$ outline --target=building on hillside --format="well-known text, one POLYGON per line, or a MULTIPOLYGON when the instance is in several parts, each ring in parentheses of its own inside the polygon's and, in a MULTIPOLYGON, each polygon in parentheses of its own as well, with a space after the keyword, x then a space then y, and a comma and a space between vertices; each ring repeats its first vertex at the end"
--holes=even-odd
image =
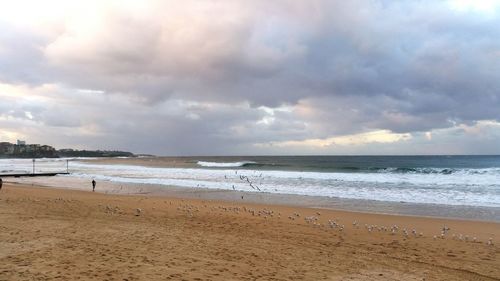
POLYGON ((8 142, 0 142, 0 154, 12 154, 14 151, 14 144, 12 144, 8 142))
POLYGON ((34 144, 26 144, 26 142, 18 140, 16 145, 8 142, 0 142, 0 157, 9 157, 30 158, 47 157, 51 158, 54 157, 58 157, 56 149, 51 146, 46 145, 34 144))
POLYGON ((35 154, 40 151, 40 144, 30 144, 25 146, 26 148, 26 152, 29 153, 35 153, 35 154))

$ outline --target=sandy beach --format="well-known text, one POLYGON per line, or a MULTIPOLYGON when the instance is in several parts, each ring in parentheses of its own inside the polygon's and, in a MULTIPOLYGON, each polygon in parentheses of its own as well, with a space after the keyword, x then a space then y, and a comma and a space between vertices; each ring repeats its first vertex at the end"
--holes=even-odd
POLYGON ((0 192, 0 280, 418 280, 500 280, 499 246, 500 242, 500 224, 489 222, 372 214, 286 206, 268 205, 215 200, 185 199, 160 196, 114 195, 73 190, 54 189, 7 183, 0 192), (447 230, 441 238, 443 225, 447 230))

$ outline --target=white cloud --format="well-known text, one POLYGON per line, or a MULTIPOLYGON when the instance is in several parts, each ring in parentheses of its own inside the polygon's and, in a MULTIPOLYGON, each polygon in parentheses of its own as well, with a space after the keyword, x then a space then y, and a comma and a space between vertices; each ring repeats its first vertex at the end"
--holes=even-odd
POLYGON ((452 9, 461 12, 477 12, 488 15, 492 15, 496 13, 500 7, 500 1, 496 0, 450 0, 448 2, 452 9))

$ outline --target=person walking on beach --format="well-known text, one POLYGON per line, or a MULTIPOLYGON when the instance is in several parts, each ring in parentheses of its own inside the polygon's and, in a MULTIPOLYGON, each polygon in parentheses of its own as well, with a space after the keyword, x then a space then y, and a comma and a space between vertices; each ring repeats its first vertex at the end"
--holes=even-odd
POLYGON ((2 189, 3 181, 1 177, 0 180, 0 191, 2 189))
POLYGON ((93 192, 95 191, 96 183, 96 182, 93 178, 92 182, 93 192))

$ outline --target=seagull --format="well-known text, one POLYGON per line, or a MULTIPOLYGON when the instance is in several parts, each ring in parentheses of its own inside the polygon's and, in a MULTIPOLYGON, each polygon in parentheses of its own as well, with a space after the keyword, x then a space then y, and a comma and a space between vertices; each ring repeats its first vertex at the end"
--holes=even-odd
POLYGON ((442 232, 445 234, 447 234, 445 233, 451 229, 445 225, 443 225, 442 232))

